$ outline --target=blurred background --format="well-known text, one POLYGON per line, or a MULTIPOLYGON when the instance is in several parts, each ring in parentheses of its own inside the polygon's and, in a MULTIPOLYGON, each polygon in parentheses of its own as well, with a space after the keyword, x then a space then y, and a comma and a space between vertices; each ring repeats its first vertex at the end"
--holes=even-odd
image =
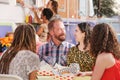
MULTIPOLYGON (((64 22, 65 27, 66 25, 67 36, 66 40, 75 44, 76 44, 75 40, 74 39, 74 30, 77 24, 81 22, 85 22, 85 21, 89 23, 94 27, 95 24, 104 22, 108 23, 114 28, 117 33, 119 41, 120 41, 120 7, 119 9, 120 3, 119 5, 120 0, 55 0, 58 1, 59 6, 58 13, 62 18, 64 22)), ((17 0, 0 0, 0 33, 0 37, 4 37, 7 32, 9 32, 14 31, 17 25, 22 23, 26 23, 26 17, 27 15, 31 15, 34 19, 34 17, 33 13, 29 8, 33 6, 36 8, 39 8, 46 5, 47 4, 49 0, 22 0, 24 3, 25 4, 24 7, 22 6, 21 5, 17 0)), ((39 24, 32 21, 31 24, 35 25, 36 31, 39 24)))

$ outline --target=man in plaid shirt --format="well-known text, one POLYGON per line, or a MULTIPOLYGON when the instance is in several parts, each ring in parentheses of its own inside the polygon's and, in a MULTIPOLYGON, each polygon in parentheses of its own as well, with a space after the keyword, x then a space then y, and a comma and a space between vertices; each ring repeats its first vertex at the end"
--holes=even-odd
POLYGON ((51 40, 47 43, 41 46, 40 45, 39 52, 38 51, 41 62, 43 60, 49 64, 53 66, 56 64, 56 63, 61 65, 64 66, 66 65, 66 58, 69 48, 73 47, 75 45, 70 43, 69 43, 65 41, 66 36, 65 27, 62 21, 63 20, 57 19, 55 19, 51 21, 48 25, 49 34, 51 38, 51 40))

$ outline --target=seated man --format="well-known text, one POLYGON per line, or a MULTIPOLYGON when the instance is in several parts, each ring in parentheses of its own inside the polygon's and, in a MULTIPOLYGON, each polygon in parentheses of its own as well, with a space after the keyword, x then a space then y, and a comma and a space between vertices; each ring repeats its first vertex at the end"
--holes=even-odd
POLYGON ((63 23, 60 19, 56 19, 52 20, 48 25, 48 29, 50 37, 51 35, 51 40, 47 43, 41 46, 40 46, 39 50, 38 54, 39 53, 40 60, 43 60, 49 64, 53 66, 56 64, 56 63, 61 65, 64 66, 66 65, 66 58, 69 48, 73 47, 74 45, 65 41, 66 35, 65 31, 65 27, 63 23))

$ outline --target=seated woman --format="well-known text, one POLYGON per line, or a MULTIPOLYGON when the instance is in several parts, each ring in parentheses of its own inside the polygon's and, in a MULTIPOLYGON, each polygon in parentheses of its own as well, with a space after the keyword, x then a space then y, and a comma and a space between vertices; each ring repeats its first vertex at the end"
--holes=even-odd
POLYGON ((11 45, 2 56, 0 60, 0 74, 11 74, 19 76, 23 78, 23 80, 30 80, 35 79, 35 76, 30 75, 34 73, 30 73, 35 70, 39 70, 40 62, 38 55, 36 53, 36 42, 35 37, 36 33, 35 30, 32 25, 28 24, 22 24, 24 25, 19 25, 16 29, 14 33, 14 36, 13 41, 11 45))
POLYGON ((120 49, 118 41, 116 35, 109 25, 105 23, 100 23, 102 24, 97 24, 93 29, 93 31, 90 44, 90 50, 93 56, 94 55, 96 57, 96 61, 95 66, 93 72, 86 72, 80 73, 82 72, 78 73, 81 75, 85 74, 83 75, 92 75, 92 76, 91 80, 120 80, 120 49))
POLYGON ((67 64, 70 65, 72 63, 78 63, 80 68, 80 71, 84 72, 85 71, 91 71, 94 65, 95 59, 95 58, 90 55, 89 48, 90 35, 91 33, 90 29, 90 25, 88 23, 84 22, 79 24, 78 25, 75 30, 75 38, 78 43, 76 46, 71 48, 68 53, 67 58, 67 64))

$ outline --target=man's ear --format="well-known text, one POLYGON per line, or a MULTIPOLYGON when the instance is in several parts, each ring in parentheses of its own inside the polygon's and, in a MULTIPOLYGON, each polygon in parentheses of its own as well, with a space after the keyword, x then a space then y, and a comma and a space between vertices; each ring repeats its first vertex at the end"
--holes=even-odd
POLYGON ((54 35, 53 31, 50 31, 49 33, 52 37, 54 35))

